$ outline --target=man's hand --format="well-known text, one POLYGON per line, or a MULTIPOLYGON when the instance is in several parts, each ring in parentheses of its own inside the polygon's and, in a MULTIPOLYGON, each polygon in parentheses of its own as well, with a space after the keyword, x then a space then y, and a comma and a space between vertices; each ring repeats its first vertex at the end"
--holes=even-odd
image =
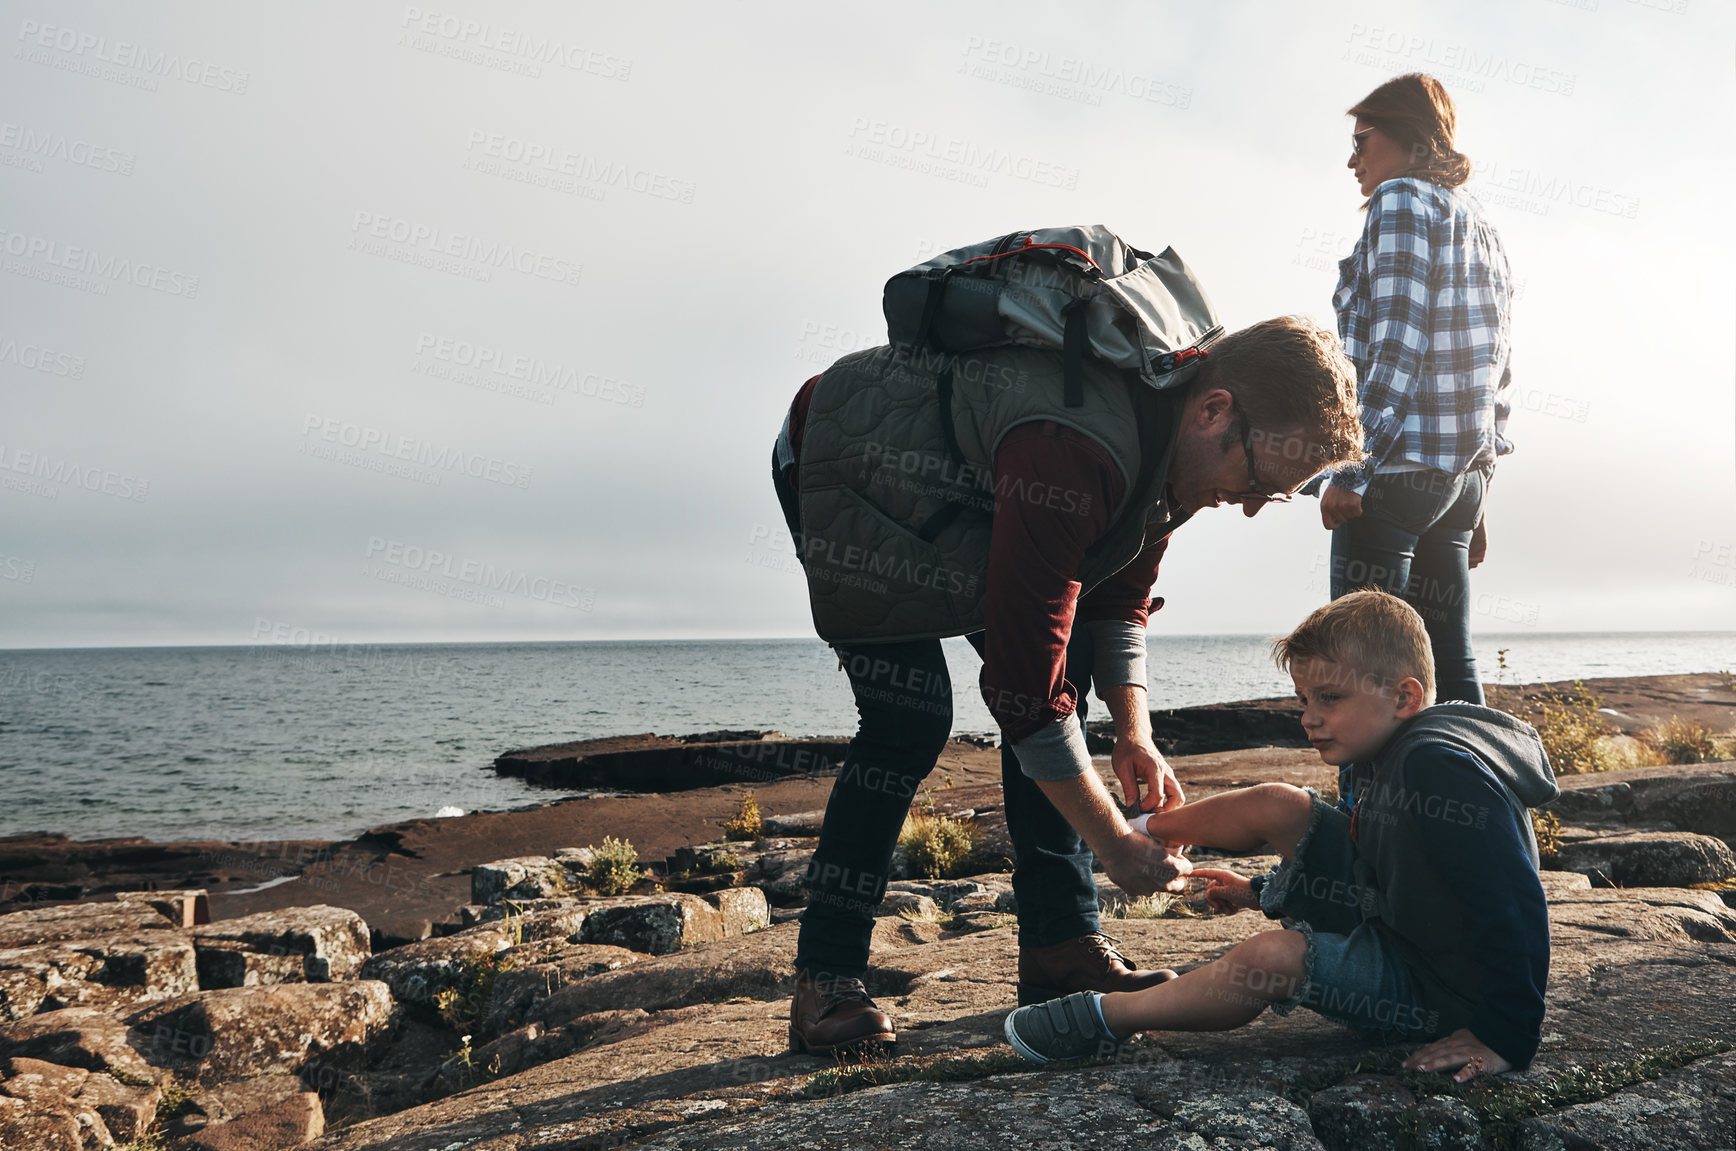
POLYGON ((1472 534, 1468 549, 1468 566, 1475 569, 1486 559, 1487 547, 1486 516, 1480 519, 1472 534))
POLYGON ((1214 912, 1233 914, 1241 910, 1257 908, 1259 904, 1248 878, 1234 872, 1213 868, 1196 868, 1191 873, 1191 878, 1210 880, 1205 892, 1208 904, 1214 912))
POLYGON ((1181 892, 1186 889, 1188 875, 1192 869, 1186 857, 1169 851, 1148 836, 1132 831, 1113 840, 1108 850, 1098 853, 1108 878, 1128 894, 1136 897, 1152 894, 1157 891, 1181 892))
POLYGON ((1323 524, 1327 530, 1333 530, 1362 514, 1362 496, 1357 492, 1328 484, 1322 491, 1320 507, 1323 524))
POLYGON ((1494 1074, 1511 1069, 1511 1064, 1485 1045, 1469 1029, 1460 1029, 1450 1035, 1422 1047, 1404 1061, 1403 1068, 1427 1071, 1457 1071, 1453 1078, 1463 1084, 1481 1073, 1494 1074))
POLYGON ((1163 811, 1186 803, 1181 787, 1170 767, 1148 736, 1144 738, 1117 738, 1111 756, 1112 767, 1123 791, 1126 806, 1144 811, 1163 811), (1142 780, 1145 785, 1145 796, 1139 794, 1142 780))

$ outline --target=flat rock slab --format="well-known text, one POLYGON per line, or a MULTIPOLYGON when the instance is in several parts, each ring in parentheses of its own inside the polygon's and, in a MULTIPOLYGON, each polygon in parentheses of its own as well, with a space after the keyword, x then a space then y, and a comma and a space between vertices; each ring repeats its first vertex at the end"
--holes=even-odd
POLYGON ((198 989, 196 953, 191 939, 162 922, 163 930, 141 930, 0 950, 0 1020, 17 1020, 41 1011, 77 1006, 123 1006, 140 1000, 161 999, 198 989))
POLYGON ((366 922, 352 910, 322 904, 264 912, 194 927, 191 933, 196 942, 222 942, 256 955, 292 959, 306 980, 318 983, 355 977, 370 954, 370 931, 366 922))
POLYGON ((1736 879, 1736 854, 1719 838, 1688 832, 1645 831, 1603 836, 1562 843, 1553 861, 1553 867, 1586 875, 1598 887, 1683 887, 1736 879))
POLYGON ((490 1002, 480 1025, 482 1035, 491 1037, 516 1028, 526 1022, 535 1006, 563 988, 584 979, 622 968, 646 958, 641 954, 610 945, 572 944, 535 962, 501 972, 495 979, 490 1002))
POLYGON ((39 1013, 0 1027, 0 1056, 32 1058, 56 1064, 96 1071, 114 1069, 132 1078, 159 1079, 160 1075, 133 1046, 128 1025, 114 1014, 92 1008, 77 1007, 39 1013))
POLYGON ((628 898, 588 914, 579 935, 579 942, 615 945, 654 955, 665 955, 693 945, 751 933, 769 925, 770 909, 764 893, 755 888, 736 888, 710 893, 702 896, 683 893, 628 898))
POLYGON ((325 1126, 323 1109, 318 1094, 302 1091, 272 1106, 231 1121, 214 1124, 184 1139, 179 1145, 187 1151, 274 1151, 299 1146, 321 1135, 325 1126))
POLYGON ((1736 1054, 1729 1053, 1700 1060, 1685 1068, 1594 1102, 1573 1106, 1551 1116, 1527 1120, 1520 1129, 1520 1151, 1555 1151, 1566 1148, 1595 1148, 1599 1151, 1692 1151, 1736 1147, 1736 1054))
POLYGON ((912 1083, 873 1088, 836 1099, 769 1106, 739 1117, 689 1120, 635 1144, 649 1151, 696 1151, 713 1148, 746 1148, 785 1151, 814 1147, 874 1151, 890 1146, 953 1151, 981 1151, 987 1137, 1012 1145, 1083 1151, 1209 1148, 1218 1151, 1315 1151, 1324 1145, 1313 1135, 1307 1114, 1290 1101, 1270 1094, 1205 1092, 1163 1100, 1149 1083, 1125 1082, 1090 1070, 1039 1075, 1009 1075, 967 1084, 912 1083))
POLYGON ((475 904, 490 905, 505 900, 546 899, 563 897, 573 894, 575 886, 573 873, 564 862, 545 856, 528 856, 494 861, 476 865, 471 872, 471 898, 475 904))
POLYGON ((93 1111, 75 1106, 51 1107, 8 1096, 0 1096, 0 1147, 26 1149, 30 1151, 82 1151, 86 1149, 113 1146, 114 1139, 99 1116, 93 1111))
POLYGON ((112 934, 179 927, 151 905, 139 902, 74 904, 17 911, 0 916, 0 950, 65 941, 74 941, 112 934))
POLYGON ((849 741, 844 739, 789 739, 774 732, 756 733, 711 733, 681 738, 646 735, 564 743, 508 752, 496 758, 493 766, 500 773, 547 786, 665 792, 745 783, 749 785, 790 777, 834 771, 841 766, 849 741), (748 738, 710 738, 716 734, 748 738))
MULTIPOLYGON (((63 1112, 77 1118, 93 1113, 114 1139, 124 1142, 144 1137, 153 1122, 160 1093, 156 1087, 135 1087, 124 1084, 105 1073, 54 1064, 23 1057, 0 1059, 0 1094, 24 1101, 41 1112, 63 1112)), ((92 1133, 99 1124, 87 1122, 82 1125, 92 1133)), ((0 1146, 26 1146, 18 1143, 5 1143, 0 1146)))
POLYGON ((361 978, 384 981, 394 998, 402 1002, 431 1005, 442 991, 464 988, 479 963, 511 948, 514 942, 507 932, 496 927, 479 927, 452 936, 427 939, 372 955, 362 966, 361 978))
POLYGON ((148 1007, 125 1017, 133 1042, 154 1065, 172 1071, 178 1078, 206 1085, 273 1074, 296 1074, 312 1068, 360 1066, 374 1047, 389 1036, 393 1004, 388 987, 380 981, 358 980, 332 984, 296 984, 208 991, 148 1007))

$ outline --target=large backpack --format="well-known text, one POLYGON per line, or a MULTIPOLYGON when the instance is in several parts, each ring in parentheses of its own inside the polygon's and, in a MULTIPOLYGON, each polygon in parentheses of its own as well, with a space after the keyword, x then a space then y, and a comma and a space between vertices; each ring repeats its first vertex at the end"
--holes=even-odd
POLYGON ((1017 232, 947 253, 893 277, 886 283, 883 305, 892 344, 955 354, 1008 343, 1056 349, 1063 353, 1066 405, 1075 407, 1083 403, 1080 364, 1087 353, 1134 375, 1155 390, 1186 384, 1198 370, 1200 354, 1224 331, 1205 291, 1172 248, 1157 255, 1132 247, 1105 226, 1093 225, 1017 232))

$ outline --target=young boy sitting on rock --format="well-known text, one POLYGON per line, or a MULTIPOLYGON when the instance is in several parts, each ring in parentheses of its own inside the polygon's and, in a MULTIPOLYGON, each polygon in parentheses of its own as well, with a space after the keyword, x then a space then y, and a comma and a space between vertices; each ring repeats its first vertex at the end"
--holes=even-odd
POLYGON ((1207 900, 1218 911, 1257 907, 1287 927, 1250 936, 1219 959, 1172 980, 1133 993, 1078 993, 1017 1010, 1006 1019, 1005 1035, 1019 1054, 1036 1061, 1111 1055, 1122 1040, 1141 1030, 1222 1030, 1248 1024, 1268 1006, 1285 1015, 1299 1005, 1398 1042, 1433 1039, 1406 1059, 1406 1068, 1457 1072, 1456 1080, 1529 1066, 1539 1042, 1549 958, 1548 920, 1529 808, 1559 792, 1535 729, 1504 713, 1469 703, 1434 704, 1432 651, 1421 617, 1401 599, 1381 591, 1361 591, 1322 606, 1273 648, 1276 661, 1293 677, 1308 741, 1339 771, 1339 803, 1333 807, 1308 790, 1274 782, 1225 793, 1150 817, 1148 833, 1169 842, 1251 852, 1268 843, 1283 858, 1276 870, 1251 880, 1229 871, 1195 867, 1192 875, 1208 879, 1207 900))

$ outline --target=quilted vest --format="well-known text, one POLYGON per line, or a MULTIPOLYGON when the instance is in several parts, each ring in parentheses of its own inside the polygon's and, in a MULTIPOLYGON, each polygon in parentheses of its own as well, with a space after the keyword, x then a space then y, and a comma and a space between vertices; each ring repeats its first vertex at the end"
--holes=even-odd
POLYGON ((1079 431, 1102 446, 1124 476, 1124 495, 1104 536, 1090 547, 1075 577, 1086 592, 1130 562, 1172 517, 1162 500, 1185 387, 1161 392, 1087 357, 1083 405, 1066 407, 1060 352, 1020 346, 993 347, 957 356, 885 346, 849 354, 832 365, 814 386, 802 439, 799 465, 802 550, 816 631, 826 642, 891 641, 963 635, 980 630, 995 498, 1032 500, 1066 514, 1084 514, 1103 492, 1003 489, 994 472, 995 451, 1010 429, 1030 421, 1054 421, 1079 431), (940 418, 940 399, 950 394, 950 430, 940 418))

